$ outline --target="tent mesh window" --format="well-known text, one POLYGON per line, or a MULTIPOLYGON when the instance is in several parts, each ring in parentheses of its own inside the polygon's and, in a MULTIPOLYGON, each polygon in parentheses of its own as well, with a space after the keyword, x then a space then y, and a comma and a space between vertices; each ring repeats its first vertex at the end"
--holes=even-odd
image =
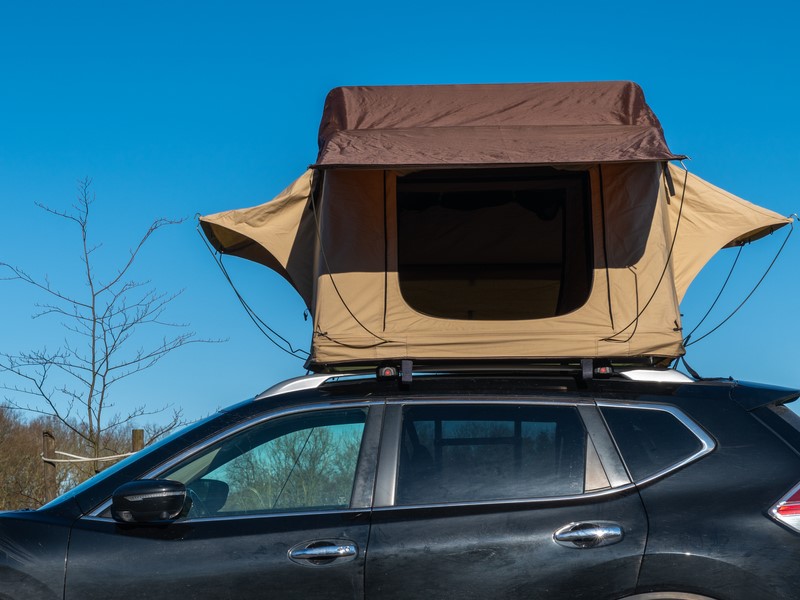
POLYGON ((415 311, 438 318, 466 320, 522 320, 548 318, 567 314, 581 307, 589 299, 593 269, 589 180, 587 172, 537 168, 522 169, 484 169, 423 171, 397 178, 398 247, 398 277, 403 298, 415 311))

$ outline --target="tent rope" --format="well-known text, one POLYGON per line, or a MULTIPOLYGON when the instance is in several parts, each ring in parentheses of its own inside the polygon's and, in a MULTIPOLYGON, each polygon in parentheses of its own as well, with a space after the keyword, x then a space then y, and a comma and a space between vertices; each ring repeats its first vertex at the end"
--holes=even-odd
POLYGON ((715 332, 734 316, 745 304, 752 296, 766 278, 787 244, 794 230, 794 220, 798 215, 790 215, 791 220, 789 229, 785 238, 772 260, 761 277, 750 292, 734 310, 724 319, 714 327, 703 335, 691 342, 684 344, 687 348, 706 338, 710 335, 715 332))
POLYGON ((696 325, 683 340, 683 345, 686 346, 692 336, 702 324, 710 314, 720 298, 730 280, 741 255, 745 245, 741 244, 736 255, 735 259, 732 264, 727 276, 716 297, 704 315, 696 325))
MULTIPOLYGON (((315 199, 313 193, 310 198, 310 202, 315 222, 315 230, 321 254, 325 267, 328 276, 335 292, 345 309, 356 323, 367 333, 381 342, 368 346, 363 348, 378 346, 390 341, 374 333, 359 320, 350 308, 340 292, 333 276, 327 257, 322 239, 320 222, 318 217, 315 199)), ((328 340, 336 341, 326 335, 325 336, 328 340)), ((346 347, 347 344, 336 342, 346 347)))
MULTIPOLYGON (((671 264, 671 260, 680 226, 684 204, 689 171, 681 160, 680 162, 685 172, 680 204, 676 221, 674 233, 666 259, 664 267, 656 285, 650 297, 639 311, 637 303, 637 313, 633 320, 620 330, 608 337, 601 340, 604 341, 622 343, 626 343, 630 341, 638 328, 638 321, 654 299, 671 264), (635 324, 633 332, 624 340, 614 339, 615 338, 635 324)), ((638 277, 637 279, 637 298, 638 296, 638 277)))
POLYGON ((390 342, 385 340, 370 344, 362 345, 351 344, 335 339, 317 327, 315 330, 315 335, 322 337, 339 346, 357 350, 375 348, 390 342))
POLYGON ((274 345, 281 350, 291 356, 304 360, 310 355, 307 351, 299 348, 294 348, 292 343, 269 326, 263 319, 259 317, 247 302, 237 288, 222 261, 222 255, 217 253, 209 243, 206 237, 200 230, 200 226, 198 222, 197 231, 215 262, 220 269, 225 279, 229 284, 237 298, 245 310, 246 313, 259 331, 274 345), (285 347, 272 337, 273 336, 282 341, 285 347))

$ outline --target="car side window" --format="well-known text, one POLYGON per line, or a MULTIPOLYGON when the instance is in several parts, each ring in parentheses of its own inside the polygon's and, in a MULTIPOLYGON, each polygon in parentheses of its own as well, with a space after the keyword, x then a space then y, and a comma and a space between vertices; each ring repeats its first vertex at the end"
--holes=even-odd
POLYGON ((625 463, 634 481, 639 481, 663 471, 693 456, 702 450, 704 444, 676 416, 665 410, 636 407, 602 407, 602 413, 619 448, 625 463))
POLYGON ((584 490, 586 432, 575 407, 498 405, 425 405, 405 407, 395 503, 401 505, 500 500, 582 494, 584 490))
POLYGON ((214 444, 160 476, 185 483, 193 502, 187 517, 225 516, 251 513, 338 509, 349 507, 366 417, 366 409, 320 411, 283 417, 261 423, 214 444))

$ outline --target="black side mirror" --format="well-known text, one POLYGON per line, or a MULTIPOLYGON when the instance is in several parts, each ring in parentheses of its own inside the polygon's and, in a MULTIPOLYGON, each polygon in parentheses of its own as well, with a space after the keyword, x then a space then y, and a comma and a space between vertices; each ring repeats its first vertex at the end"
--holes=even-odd
POLYGON ((171 521, 177 518, 184 510, 191 501, 187 499, 187 491, 184 484, 176 481, 168 480, 135 480, 122 485, 113 493, 111 509, 112 517, 117 521, 125 523, 147 523, 171 521))

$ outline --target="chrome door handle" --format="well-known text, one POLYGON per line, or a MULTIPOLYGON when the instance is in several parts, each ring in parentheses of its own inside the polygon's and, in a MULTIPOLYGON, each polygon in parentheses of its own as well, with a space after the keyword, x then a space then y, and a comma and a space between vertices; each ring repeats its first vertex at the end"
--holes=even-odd
POLYGON ((290 549, 288 553, 289 558, 293 561, 302 564, 310 563, 316 565, 324 565, 338 560, 347 561, 354 560, 358 553, 358 547, 355 543, 345 540, 319 540, 311 542, 305 542, 297 545, 290 549))
POLYGON ((355 556, 357 552, 355 545, 332 545, 328 546, 322 546, 297 549, 290 551, 290 557, 297 559, 325 559, 355 556))
POLYGON ((620 542, 624 537, 624 530, 619 524, 606 521, 571 523, 557 530, 553 535, 554 541, 563 546, 584 549, 606 546, 620 542))

